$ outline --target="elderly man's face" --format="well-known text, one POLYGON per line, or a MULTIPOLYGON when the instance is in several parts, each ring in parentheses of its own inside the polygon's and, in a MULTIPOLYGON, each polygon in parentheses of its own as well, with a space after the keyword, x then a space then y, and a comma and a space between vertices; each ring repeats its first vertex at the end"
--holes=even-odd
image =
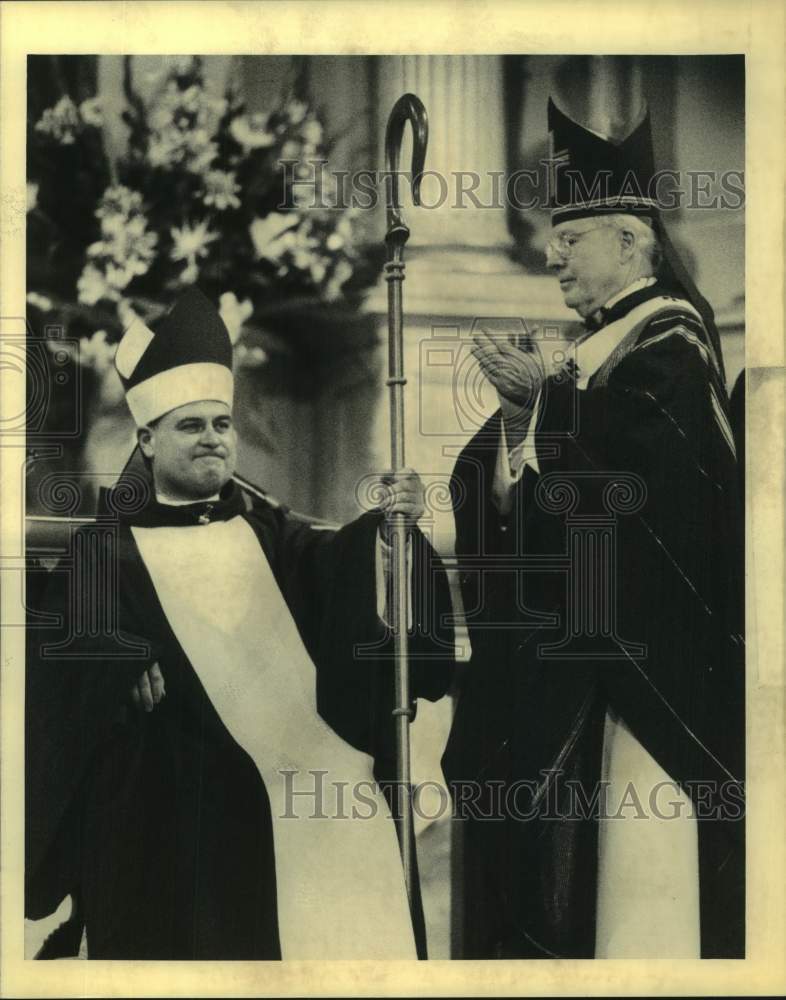
POLYGON ((231 477, 235 468, 237 439, 229 407, 223 402, 204 400, 179 407, 162 416, 153 427, 141 428, 138 433, 139 443, 144 455, 151 459, 156 490, 173 499, 198 500, 214 495, 231 477))
POLYGON ((590 315, 627 284, 627 267, 630 257, 625 241, 625 235, 616 227, 597 219, 588 218, 561 223, 554 227, 546 251, 547 266, 558 278, 565 303, 583 316, 590 315))

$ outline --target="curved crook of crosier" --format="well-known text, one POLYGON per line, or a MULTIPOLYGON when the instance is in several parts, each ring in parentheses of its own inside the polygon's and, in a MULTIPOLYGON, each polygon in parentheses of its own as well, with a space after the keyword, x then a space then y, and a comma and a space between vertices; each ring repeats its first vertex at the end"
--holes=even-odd
POLYGON ((410 122, 413 132, 412 169, 412 198, 415 205, 420 205, 420 190, 428 140, 428 117, 422 101, 414 94, 408 93, 403 95, 396 101, 388 120, 385 140, 386 160, 390 184, 387 211, 388 232, 400 228, 406 229, 401 213, 399 197, 398 174, 400 155, 405 123, 410 122))

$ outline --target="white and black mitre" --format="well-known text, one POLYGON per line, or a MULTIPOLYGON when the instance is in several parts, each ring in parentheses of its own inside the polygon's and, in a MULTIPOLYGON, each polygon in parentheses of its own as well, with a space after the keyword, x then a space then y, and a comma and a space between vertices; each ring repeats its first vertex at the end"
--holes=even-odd
POLYGON ((130 324, 118 346, 114 361, 136 426, 143 426, 182 405, 203 400, 217 400, 225 403, 231 408, 233 399, 232 348, 228 331, 217 310, 201 291, 193 287, 179 298, 163 317, 149 328, 139 317, 130 324))

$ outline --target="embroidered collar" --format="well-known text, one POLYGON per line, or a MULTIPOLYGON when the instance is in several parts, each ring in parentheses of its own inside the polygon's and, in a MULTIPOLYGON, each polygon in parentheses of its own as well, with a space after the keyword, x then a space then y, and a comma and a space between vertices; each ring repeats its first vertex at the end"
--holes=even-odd
MULTIPOLYGON (((672 302, 678 303, 681 301, 656 286, 651 286, 626 297, 611 309, 607 322, 601 329, 582 338, 576 342, 575 363, 572 367, 572 374, 579 389, 587 388, 590 380, 636 326, 672 302)), ((682 306, 696 312, 690 304, 683 301, 682 306)))

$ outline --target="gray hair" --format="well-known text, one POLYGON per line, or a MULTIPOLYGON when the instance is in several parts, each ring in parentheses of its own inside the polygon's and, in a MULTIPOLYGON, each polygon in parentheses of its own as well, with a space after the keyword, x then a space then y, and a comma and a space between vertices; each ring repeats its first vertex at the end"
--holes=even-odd
POLYGON ((617 213, 606 216, 607 223, 620 231, 632 232, 636 239, 636 245, 640 256, 642 275, 648 277, 655 273, 661 261, 662 251, 658 238, 654 231, 650 220, 630 214, 617 213))

